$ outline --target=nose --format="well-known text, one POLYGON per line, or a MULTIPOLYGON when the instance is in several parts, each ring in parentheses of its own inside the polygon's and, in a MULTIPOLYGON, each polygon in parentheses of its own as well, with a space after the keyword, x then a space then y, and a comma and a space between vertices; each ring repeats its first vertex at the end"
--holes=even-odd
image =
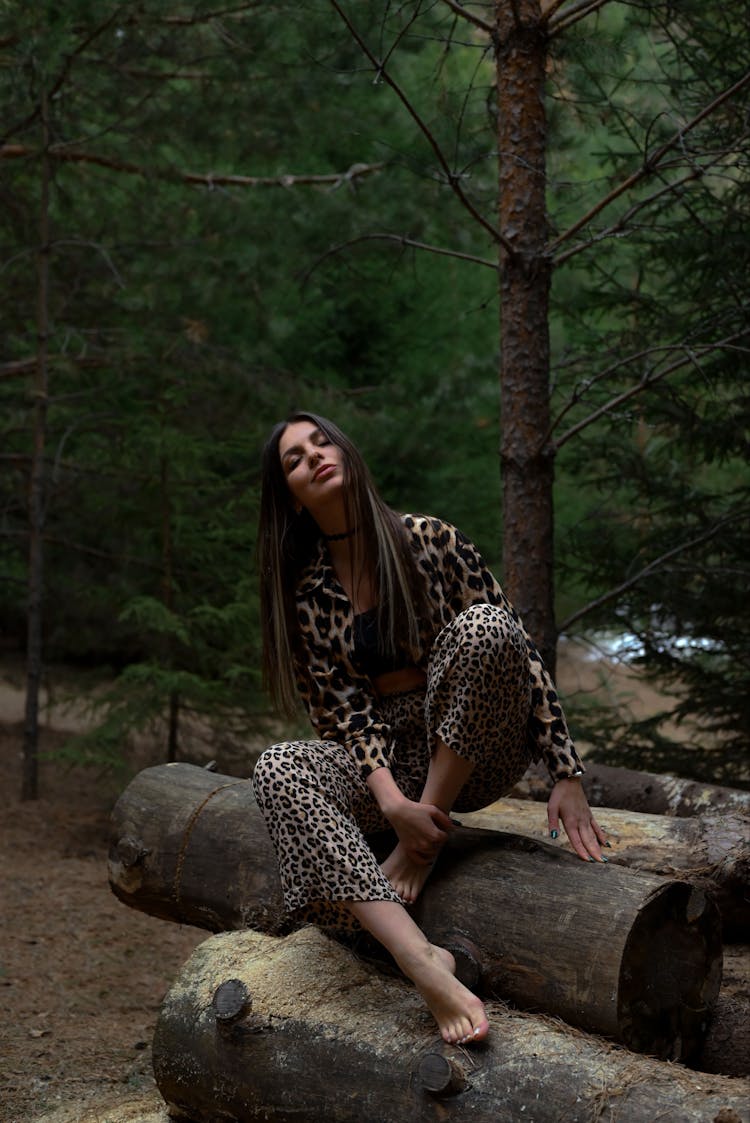
POLYGON ((308 461, 310 465, 315 463, 322 458, 322 453, 320 449, 316 446, 310 446, 308 453, 308 461))

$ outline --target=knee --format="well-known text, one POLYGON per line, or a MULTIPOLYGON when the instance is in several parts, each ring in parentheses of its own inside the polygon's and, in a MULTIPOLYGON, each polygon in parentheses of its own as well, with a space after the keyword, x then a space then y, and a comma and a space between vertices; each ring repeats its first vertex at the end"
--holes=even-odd
POLYGON ((527 657, 527 647, 520 623, 514 612, 506 607, 484 603, 473 605, 461 612, 448 627, 454 630, 456 641, 473 649, 480 648, 487 654, 499 655, 505 652, 511 651, 527 657))
POLYGON ((294 743, 284 743, 274 745, 263 751, 256 763, 252 778, 253 787, 258 804, 262 808, 274 802, 283 796, 290 780, 297 770, 296 756, 298 755, 294 743))

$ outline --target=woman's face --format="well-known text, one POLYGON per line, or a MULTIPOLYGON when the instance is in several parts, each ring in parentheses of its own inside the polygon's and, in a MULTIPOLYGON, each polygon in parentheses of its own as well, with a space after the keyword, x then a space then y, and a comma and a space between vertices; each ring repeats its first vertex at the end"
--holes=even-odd
POLYGON ((306 419, 288 424, 279 441, 279 454, 282 467, 296 510, 306 508, 314 518, 334 501, 340 502, 342 485, 344 481, 344 463, 341 449, 331 441, 315 423, 306 419))

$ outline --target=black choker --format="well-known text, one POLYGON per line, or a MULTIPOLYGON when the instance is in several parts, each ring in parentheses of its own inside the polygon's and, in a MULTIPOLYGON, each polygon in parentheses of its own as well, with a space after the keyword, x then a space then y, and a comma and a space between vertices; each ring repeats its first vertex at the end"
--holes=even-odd
POLYGON ((358 527, 355 527, 350 530, 341 533, 329 535, 323 533, 323 537, 327 542, 340 541, 350 537, 356 533, 358 527))

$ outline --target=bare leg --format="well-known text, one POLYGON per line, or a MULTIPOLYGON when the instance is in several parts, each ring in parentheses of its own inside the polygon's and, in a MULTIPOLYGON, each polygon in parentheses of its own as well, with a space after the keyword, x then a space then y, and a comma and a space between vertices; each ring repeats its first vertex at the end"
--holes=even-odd
POLYGON ((349 901, 347 906, 358 920, 391 954, 404 974, 413 982, 425 1001, 438 1024, 443 1039, 450 1044, 464 1044, 484 1038, 488 1034, 489 1026, 483 1005, 477 997, 455 978, 455 961, 448 950, 431 943, 402 906, 393 901, 349 901))
MULTIPOLYGON (((457 755, 443 741, 439 740, 431 758, 427 778, 419 802, 433 804, 448 814, 474 767, 473 763, 457 755)), ((413 903, 421 891, 435 862, 415 863, 404 851, 399 843, 382 865, 382 869, 401 898, 408 903, 413 903)))

